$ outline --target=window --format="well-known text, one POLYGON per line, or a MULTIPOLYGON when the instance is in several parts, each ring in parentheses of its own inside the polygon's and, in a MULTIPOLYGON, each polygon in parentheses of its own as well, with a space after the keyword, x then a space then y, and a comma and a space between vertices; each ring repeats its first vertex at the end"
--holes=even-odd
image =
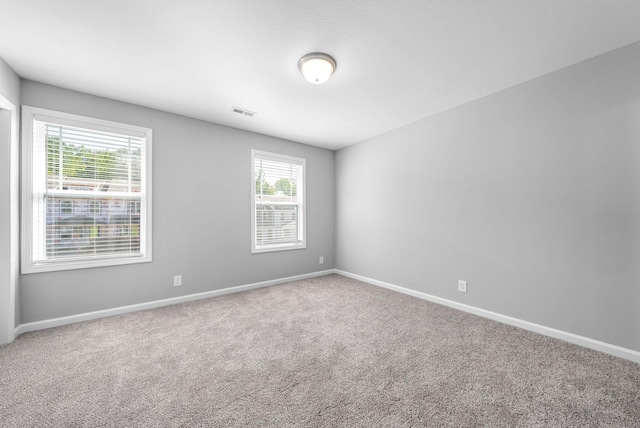
POLYGON ((305 159, 257 151, 253 150, 252 155, 252 249, 252 253, 306 248, 305 217, 305 159))
POLYGON ((32 107, 23 106, 23 215, 22 272, 27 273, 135 263, 151 261, 151 156, 152 134, 150 129, 32 107))
POLYGON ((127 213, 138 214, 140 213, 140 201, 130 201, 132 202, 127 202, 127 213))
MULTIPOLYGON (((71 215, 73 214, 73 210, 72 201, 68 200, 62 200, 64 201, 60 201, 61 208, 60 212, 64 215, 71 215)), ((50 204, 54 206, 54 203, 50 204)))
POLYGON ((93 201, 89 201, 89 211, 90 215, 99 215, 100 213, 100 202, 95 200, 91 200, 93 201))

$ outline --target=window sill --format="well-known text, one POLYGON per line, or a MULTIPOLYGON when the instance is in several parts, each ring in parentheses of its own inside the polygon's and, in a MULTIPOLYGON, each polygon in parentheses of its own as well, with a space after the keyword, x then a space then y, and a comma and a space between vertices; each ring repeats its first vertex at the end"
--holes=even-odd
POLYGON ((257 245, 252 248, 252 253, 258 253, 271 252, 293 250, 302 249, 306 249, 306 242, 300 242, 296 243, 277 244, 265 245, 257 245))
POLYGON ((151 255, 148 256, 111 257, 91 259, 89 260, 76 260, 34 263, 27 263, 22 266, 21 274, 41 273, 48 272, 80 269, 102 267, 141 263, 152 262, 151 255))

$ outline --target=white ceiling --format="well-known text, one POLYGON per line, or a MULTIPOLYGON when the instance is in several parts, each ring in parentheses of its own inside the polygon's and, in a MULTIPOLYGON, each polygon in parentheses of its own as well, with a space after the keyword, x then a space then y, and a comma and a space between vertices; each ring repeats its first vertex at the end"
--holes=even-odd
POLYGON ((159 109, 242 129, 332 149, 341 148, 464 103, 640 40, 640 1, 632 0, 193 0, 0 0, 0 55, 21 77, 78 91, 159 109), (325 85, 310 85, 299 74, 297 62, 305 53, 323 51, 337 59, 337 71, 325 85), (259 113, 252 118, 231 112, 233 105, 259 113))

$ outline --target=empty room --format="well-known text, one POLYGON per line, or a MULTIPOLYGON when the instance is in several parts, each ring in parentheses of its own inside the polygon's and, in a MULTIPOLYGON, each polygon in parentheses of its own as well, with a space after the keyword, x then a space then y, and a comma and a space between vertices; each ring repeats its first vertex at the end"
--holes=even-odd
POLYGON ((0 427, 640 427, 640 2, 631 0, 387 1, 154 1, 0 0, 0 427))

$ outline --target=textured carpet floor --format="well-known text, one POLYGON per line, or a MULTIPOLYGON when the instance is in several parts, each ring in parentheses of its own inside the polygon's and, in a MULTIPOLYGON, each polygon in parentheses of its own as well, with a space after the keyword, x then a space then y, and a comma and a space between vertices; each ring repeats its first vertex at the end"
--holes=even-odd
POLYGON ((440 427, 640 427, 640 365, 634 363, 336 275, 331 275, 272 287, 24 334, 11 344, 0 347, 0 425, 4 427, 332 427, 417 426, 440 427))

